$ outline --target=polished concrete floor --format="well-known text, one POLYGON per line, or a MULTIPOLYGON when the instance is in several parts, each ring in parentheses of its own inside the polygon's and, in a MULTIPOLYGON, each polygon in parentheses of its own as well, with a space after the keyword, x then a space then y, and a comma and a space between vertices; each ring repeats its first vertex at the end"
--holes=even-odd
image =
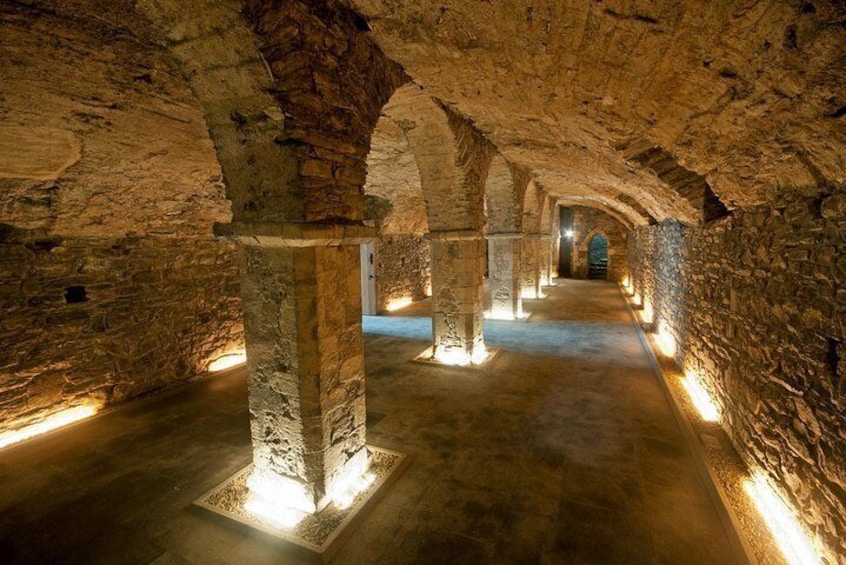
MULTIPOLYGON (((480 564, 485 563, 698 563, 729 564, 737 560, 616 287, 604 282, 562 281, 546 301, 527 301, 531 322, 486 322, 487 343, 502 351, 485 373, 408 362, 428 345, 430 327, 425 304, 412 306, 390 317, 365 318, 367 366, 368 439, 371 444, 403 451, 413 457, 408 468, 340 550, 334 563, 480 564)), ((92 421, 0 453, 0 561, 4 563, 299 563, 267 537, 229 526, 190 506, 192 501, 250 461, 246 379, 242 372, 203 381, 172 394, 129 405, 92 421)))

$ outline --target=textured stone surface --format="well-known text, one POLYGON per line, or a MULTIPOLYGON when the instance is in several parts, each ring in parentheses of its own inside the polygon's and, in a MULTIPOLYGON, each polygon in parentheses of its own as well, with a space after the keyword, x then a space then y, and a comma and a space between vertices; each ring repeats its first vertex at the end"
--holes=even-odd
POLYGON ((673 222, 635 231, 629 247, 629 264, 637 292, 643 292, 652 301, 659 325, 664 324, 680 345, 676 357, 682 367, 699 375, 723 408, 724 425, 747 462, 765 469, 789 495, 810 529, 821 535, 830 550, 846 555, 846 426, 843 376, 844 304, 844 239, 846 216, 828 213, 825 203, 841 197, 842 192, 829 196, 783 198, 777 206, 762 206, 738 213, 732 219, 702 228, 685 228, 673 222))
POLYGON ((528 234, 523 237, 521 252, 520 282, 521 294, 523 298, 535 299, 542 296, 541 281, 541 265, 542 257, 541 240, 542 236, 535 234, 528 234))
POLYGON ((520 275, 522 262, 522 234, 512 235, 489 235, 487 239, 488 254, 489 284, 489 299, 488 310, 492 319, 512 319, 522 317, 523 313, 520 275))
POLYGON ((297 481, 318 509, 328 502, 326 496, 352 466, 365 456, 365 410, 364 363, 361 326, 359 247, 351 245, 338 247, 292 247, 266 248, 247 246, 242 249, 241 285, 244 305, 244 322, 250 380, 250 412, 255 467, 297 481))
POLYGON ((480 234, 457 234, 453 232, 435 232, 430 235, 432 247, 432 303, 433 355, 439 358, 446 354, 467 355, 472 357, 479 347, 484 347, 483 328, 483 274, 485 261, 484 242, 480 234))
POLYGON ((68 238, 13 242, 8 236, 0 245, 0 343, 0 429, 35 421, 61 407, 88 401, 110 404, 186 381, 205 371, 209 362, 222 354, 243 349, 243 329, 237 277, 237 262, 233 246, 216 241, 194 240, 189 243, 160 238, 85 239, 68 238))
POLYGON ((430 231, 479 230, 485 225, 484 205, 485 183, 490 162, 494 155, 494 149, 480 133, 469 122, 440 105, 429 93, 416 84, 409 84, 397 90, 384 108, 385 115, 402 128, 417 163, 430 231))
POLYGON ((377 263, 376 278, 378 308, 383 311, 392 301, 405 299, 422 300, 427 296, 431 283, 431 244, 425 237, 410 235, 381 236, 376 245, 376 259, 377 263))
POLYGON ((369 22, 380 46, 437 96, 472 119, 508 159, 537 173, 544 186, 556 195, 589 194, 614 198, 621 193, 636 198, 658 221, 669 216, 685 221, 696 221, 696 209, 651 172, 632 165, 614 147, 616 142, 644 138, 676 156, 684 167, 706 177, 717 195, 732 208, 769 200, 778 186, 805 186, 846 180, 846 138, 843 119, 846 88, 842 75, 845 36, 843 3, 770 0, 752 3, 699 2, 557 1, 511 2, 355 0, 369 22))
POLYGON ((64 2, 4 3, 0 7, 0 73, 3 77, 0 89, 0 193, 0 221, 20 228, 48 230, 59 235, 89 237, 121 237, 127 234, 211 234, 211 223, 229 218, 229 203, 225 200, 220 170, 201 110, 166 48, 116 30, 111 20, 141 27, 137 17, 122 11, 118 3, 96 9, 99 17, 92 15, 93 6, 64 2))
POLYGON ((590 242, 595 234, 603 235, 608 243, 608 263, 607 280, 621 281, 627 272, 626 265, 628 230, 614 218, 598 210, 584 207, 573 207, 573 226, 574 236, 572 265, 574 278, 589 278, 589 267, 588 254, 590 242))

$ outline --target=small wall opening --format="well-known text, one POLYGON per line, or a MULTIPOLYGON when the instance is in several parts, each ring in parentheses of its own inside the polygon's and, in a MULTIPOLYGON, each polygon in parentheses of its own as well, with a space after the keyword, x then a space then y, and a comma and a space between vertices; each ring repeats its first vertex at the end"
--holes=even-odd
POLYGON ((594 235, 589 244, 588 254, 589 264, 589 279, 606 279, 608 270, 608 242, 601 234, 594 235))
POLYGON ((87 291, 85 286, 71 286, 64 289, 64 297, 67 304, 80 303, 89 300, 87 295, 87 291))

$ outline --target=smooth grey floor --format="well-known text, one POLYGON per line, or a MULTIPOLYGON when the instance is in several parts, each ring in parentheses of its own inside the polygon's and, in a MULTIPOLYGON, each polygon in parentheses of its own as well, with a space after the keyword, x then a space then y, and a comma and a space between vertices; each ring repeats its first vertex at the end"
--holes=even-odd
MULTIPOLYGON (((411 464, 339 552, 335 563, 423 563, 427 564, 534 563, 734 563, 734 555, 616 287, 606 282, 561 280, 547 300, 525 302, 531 322, 486 322, 487 343, 502 352, 485 373, 408 362, 429 344, 430 320, 424 317, 428 304, 415 304, 391 317, 365 318, 369 443, 411 454, 411 464)), ((242 372, 203 381, 173 394, 130 405, 98 419, 0 453, 0 560, 4 563, 299 563, 265 536, 243 532, 190 507, 190 502, 250 461, 246 379, 242 372)))

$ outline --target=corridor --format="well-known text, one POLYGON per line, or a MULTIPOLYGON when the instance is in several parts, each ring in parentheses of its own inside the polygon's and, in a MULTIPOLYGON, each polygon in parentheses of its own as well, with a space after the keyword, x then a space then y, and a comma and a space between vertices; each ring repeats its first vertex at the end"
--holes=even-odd
MULTIPOLYGON (((386 316, 365 318, 368 443, 409 454, 411 464, 338 553, 335 563, 704 563, 725 564, 737 561, 616 285, 606 282, 561 280, 546 300, 526 301, 530 322, 485 322, 486 344, 501 351, 489 367, 481 371, 441 367, 409 362, 431 343, 430 324, 424 302, 386 316)), ((0 455, 0 553, 9 562, 114 563, 298 563, 265 537, 234 528, 190 506, 192 501, 249 462, 251 457, 245 370, 188 385, 174 393, 131 404, 92 421, 9 450, 0 455)))

